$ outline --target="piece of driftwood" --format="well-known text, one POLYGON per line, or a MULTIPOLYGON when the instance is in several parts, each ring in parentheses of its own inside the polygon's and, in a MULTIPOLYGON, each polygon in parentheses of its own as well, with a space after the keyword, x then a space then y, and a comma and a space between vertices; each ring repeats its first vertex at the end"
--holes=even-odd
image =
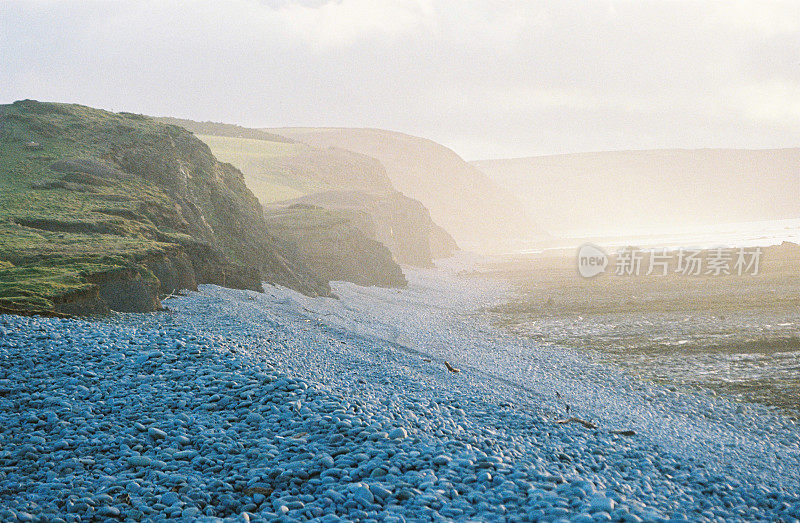
POLYGON ((185 297, 187 294, 178 290, 172 290, 174 291, 169 294, 164 296, 161 300, 162 301, 175 298, 178 297, 185 297))
MULTIPOLYGON (((556 424, 560 424, 577 423, 583 426, 588 429, 595 430, 599 428, 592 423, 581 419, 576 417, 572 417, 567 419, 563 419, 555 421, 556 424)), ((612 430, 608 432, 611 434, 626 436, 634 436, 636 431, 630 430, 612 430)))
POLYGON ((444 364, 449 371, 453 373, 458 373, 461 371, 451 365, 445 359, 444 364))
POLYGON ((557 424, 578 423, 589 429, 597 429, 597 426, 596 426, 590 422, 581 419, 576 417, 571 417, 571 418, 554 421, 557 424))

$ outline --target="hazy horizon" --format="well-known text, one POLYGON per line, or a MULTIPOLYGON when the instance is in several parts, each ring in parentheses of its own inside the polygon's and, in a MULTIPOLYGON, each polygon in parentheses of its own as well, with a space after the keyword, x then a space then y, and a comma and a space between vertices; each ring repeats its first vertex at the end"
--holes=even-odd
POLYGON ((788 2, 630 2, 492 3, 412 0, 269 1, 241 0, 223 3, 204 2, 5 2, 0 14, 0 103, 26 98, 77 103, 114 110, 239 124, 250 127, 347 127, 387 129, 427 138, 448 146, 467 160, 511 158, 597 151, 685 148, 771 149, 800 146, 800 4, 788 2))
POLYGON ((497 183, 514 193, 537 223, 554 235, 575 234, 581 231, 610 234, 614 231, 631 231, 645 229, 681 229, 686 227, 796 218, 800 215, 800 177, 798 171, 800 148, 759 150, 697 149, 615 151, 480 161, 472 163, 497 183))

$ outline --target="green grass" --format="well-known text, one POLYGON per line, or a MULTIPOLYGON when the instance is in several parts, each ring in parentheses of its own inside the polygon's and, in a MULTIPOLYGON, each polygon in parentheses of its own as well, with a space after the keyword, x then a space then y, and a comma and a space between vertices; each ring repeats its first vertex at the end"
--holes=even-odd
POLYGON ((257 129, 243 127, 238 125, 218 122, 200 122, 191 120, 168 117, 153 117, 157 121, 182 127, 190 131, 196 135, 207 135, 236 137, 287 143, 291 143, 295 141, 283 136, 257 129))
POLYGON ((254 139, 206 135, 197 135, 198 138, 207 144, 218 159, 233 165, 243 172, 246 183, 262 204, 291 199, 331 188, 318 181, 288 173, 279 166, 276 160, 308 151, 310 146, 298 143, 288 143, 254 139))
MULTIPOLYGON (((308 149, 308 145, 297 143, 287 143, 245 138, 210 135, 201 135, 195 135, 208 145, 214 151, 218 151, 226 156, 240 158, 272 158, 292 155, 302 151, 308 149)), ((215 156, 223 161, 227 161, 224 156, 218 156, 215 152, 215 156)))
POLYGON ((293 206, 289 208, 271 209, 266 213, 267 222, 271 229, 289 234, 313 234, 320 231, 330 230, 339 227, 352 225, 358 217, 358 213, 345 210, 338 210, 301 206, 293 206))
POLYGON ((53 308, 53 301, 71 293, 79 292, 92 286, 85 279, 86 269, 77 264, 49 267, 37 264, 37 265, 0 270, 0 305, 7 309, 24 309, 47 310, 53 308))
POLYGON ((140 236, 122 236, 94 233, 65 233, 38 230, 13 224, 0 224, 0 294, 0 307, 8 309, 24 309, 47 310, 53 308, 53 302, 73 293, 80 292, 91 286, 87 281, 88 276, 121 268, 137 267, 137 261, 165 252, 172 244, 154 241, 140 236))
POLYGON ((25 101, 0 107, 0 308, 45 310, 52 308, 54 300, 89 287, 86 276, 119 268, 136 266, 137 260, 162 251, 171 245, 157 240, 169 237, 169 231, 161 231, 144 217, 136 218, 141 205, 168 209, 174 205, 163 191, 138 177, 115 179, 73 175, 51 169, 55 161, 67 159, 103 159, 111 150, 146 143, 155 129, 152 123, 136 115, 115 114, 80 106, 25 101), (40 148, 26 147, 28 141, 38 141, 40 148))

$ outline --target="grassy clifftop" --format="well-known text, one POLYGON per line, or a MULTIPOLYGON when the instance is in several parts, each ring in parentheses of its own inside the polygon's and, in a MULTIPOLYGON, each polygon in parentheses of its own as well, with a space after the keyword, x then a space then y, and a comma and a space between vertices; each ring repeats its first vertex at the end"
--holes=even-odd
POLYGON ((281 142, 260 139, 198 134, 198 138, 208 145, 218 158, 235 166, 244 173, 247 184, 262 203, 269 203, 293 198, 326 189, 327 185, 322 181, 314 178, 306 173, 296 175, 280 167, 287 159, 299 154, 309 147, 302 144, 281 142))
POLYGON ((345 189, 384 193, 393 190, 382 164, 373 158, 337 148, 318 148, 298 143, 275 142, 270 140, 199 134, 198 138, 207 143, 217 157, 238 167, 245 175, 248 184, 262 203, 266 204, 334 189, 345 189))
POLYGON ((267 235, 260 204, 246 186, 242 174, 232 166, 217 161, 207 146, 185 129, 128 113, 117 114, 78 105, 46 103, 27 100, 0 107, 0 309, 56 310, 79 300, 103 305, 103 290, 112 301, 127 288, 163 288, 164 278, 174 286, 192 286, 192 280, 241 287, 259 287, 261 277, 312 294, 327 294, 327 284, 284 256, 279 242, 267 235))
POLYGON ((238 125, 215 122, 201 122, 184 119, 168 117, 154 117, 154 119, 163 123, 175 125, 185 128, 198 135, 211 135, 218 136, 260 140, 278 143, 294 143, 294 141, 286 137, 276 134, 257 129, 243 127, 238 125))
MULTIPOLYGON (((211 149, 217 157, 236 166, 243 171, 248 186, 271 214, 278 207, 285 207, 294 203, 309 204, 306 213, 359 208, 358 218, 352 224, 366 233, 368 237, 384 244, 398 263, 430 267, 433 258, 448 257, 459 248, 448 233, 433 222, 427 209, 419 202, 403 195, 395 190, 381 162, 370 156, 335 147, 315 147, 300 142, 274 140, 271 134, 259 130, 236 127, 234 132, 224 124, 209 125, 185 120, 180 123, 195 133, 211 132, 219 134, 197 134, 211 149)), ((303 243, 310 238, 286 233, 284 227, 277 233, 303 243)), ((298 218, 297 228, 307 230, 307 222, 294 211, 289 216, 298 218)), ((353 220, 353 213, 346 212, 340 214, 353 220)), ((268 219, 269 226, 275 225, 268 219)))
POLYGON ((241 127, 237 125, 169 118, 155 118, 159 121, 175 124, 190 130, 209 146, 216 157, 223 161, 233 164, 243 172, 249 186, 264 204, 285 200, 332 189, 360 190, 385 193, 394 190, 384 168, 375 158, 339 148, 316 148, 264 130, 241 127))

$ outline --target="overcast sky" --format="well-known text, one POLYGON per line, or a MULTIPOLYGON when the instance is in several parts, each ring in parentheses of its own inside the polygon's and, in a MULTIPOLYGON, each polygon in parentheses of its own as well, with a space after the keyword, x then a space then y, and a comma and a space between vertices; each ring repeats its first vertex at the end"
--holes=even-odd
POLYGON ((0 103, 26 98, 74 102, 110 109, 261 126, 334 126, 387 128, 430 138, 451 147, 468 160, 583 151, 675 147, 800 147, 800 2, 658 2, 654 1, 556 2, 499 2, 456 0, 370 0, 154 2, 20 2, 1 0, 0 5, 0 103))

